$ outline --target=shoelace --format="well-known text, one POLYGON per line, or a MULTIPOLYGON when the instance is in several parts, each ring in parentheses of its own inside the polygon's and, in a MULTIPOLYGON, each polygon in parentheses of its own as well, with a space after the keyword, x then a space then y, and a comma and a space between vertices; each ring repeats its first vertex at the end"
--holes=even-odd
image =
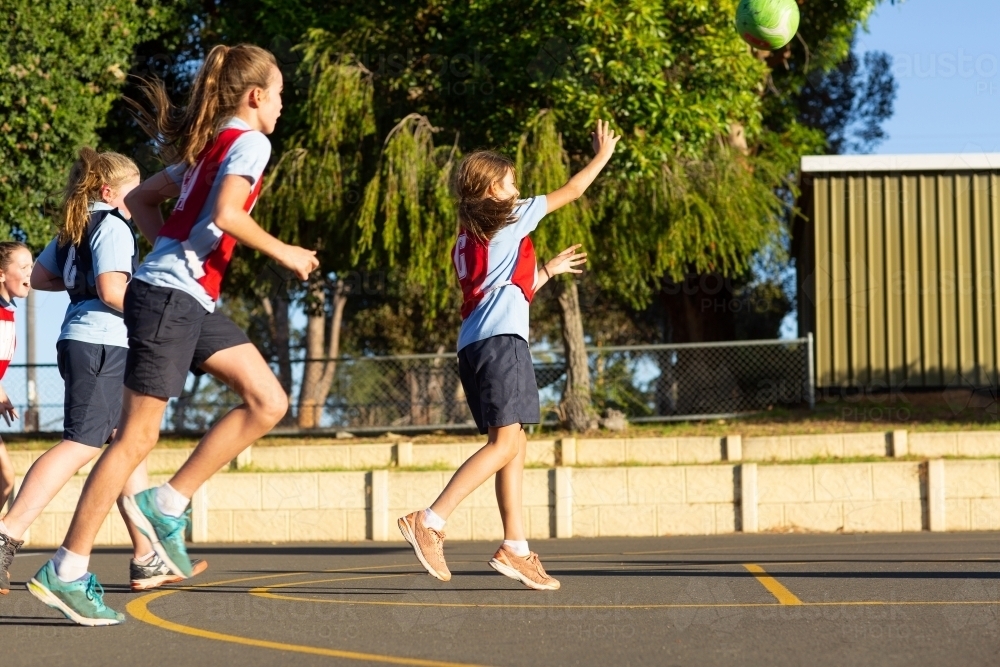
POLYGON ((18 548, 12 541, 3 536, 0 536, 0 568, 4 571, 9 570, 18 548))
POLYGON ((547 574, 541 565, 539 558, 537 553, 533 552, 529 552, 529 554, 526 558, 526 561, 533 566, 540 575, 547 578, 547 574))
POLYGON ((439 531, 432 528, 427 528, 433 539, 436 555, 443 559, 443 542, 445 538, 445 534, 443 531, 439 531))
POLYGON ((99 610, 103 611, 106 607, 103 602, 104 589, 97 579, 95 575, 91 574, 86 587, 86 595, 89 600, 93 601, 99 610))

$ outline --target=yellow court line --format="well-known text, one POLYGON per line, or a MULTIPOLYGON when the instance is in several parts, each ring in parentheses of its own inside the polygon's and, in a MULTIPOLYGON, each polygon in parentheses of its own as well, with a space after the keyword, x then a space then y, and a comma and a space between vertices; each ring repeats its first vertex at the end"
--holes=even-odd
MULTIPOLYGON (((619 552, 623 555, 655 555, 678 554, 708 555, 720 551, 747 551, 764 548, 773 549, 786 549, 798 547, 840 547, 846 545, 840 544, 819 544, 815 542, 800 542, 782 545, 739 545, 727 547, 707 548, 694 548, 630 552, 632 551, 619 552)), ((987 535, 966 538, 952 537, 933 537, 929 536, 920 538, 924 541, 915 543, 911 540, 875 540, 859 542, 860 546, 885 545, 889 544, 920 545, 943 541, 949 544, 959 542, 974 542, 988 540, 993 536, 987 535)), ((608 555, 619 555, 617 553, 608 555)))
POLYGON ((216 632, 173 622, 160 617, 149 610, 148 604, 158 599, 179 592, 179 589, 159 591, 134 600, 127 605, 126 610, 136 619, 162 629, 196 637, 260 648, 346 659, 422 667, 482 667, 472 664, 420 659, 378 654, 342 650, 264 640, 216 632))
POLYGON ((782 605, 798 606, 804 603, 782 584, 772 577, 761 567, 755 564, 744 564, 744 568, 750 572, 779 602, 782 605))
POLYGON ((945 606, 968 605, 1000 605, 1000 600, 970 601, 841 601, 802 602, 772 578, 768 577, 797 602, 784 602, 779 599, 779 603, 667 603, 596 605, 510 604, 498 603, 450 603, 323 599, 277 594, 270 591, 277 588, 355 580, 400 577, 409 575, 393 574, 337 579, 324 579, 285 583, 251 589, 247 593, 259 597, 276 600, 355 605, 382 606, 461 608, 528 608, 551 609, 669 609, 694 608, 775 607, 786 605, 823 607, 836 606, 945 606))

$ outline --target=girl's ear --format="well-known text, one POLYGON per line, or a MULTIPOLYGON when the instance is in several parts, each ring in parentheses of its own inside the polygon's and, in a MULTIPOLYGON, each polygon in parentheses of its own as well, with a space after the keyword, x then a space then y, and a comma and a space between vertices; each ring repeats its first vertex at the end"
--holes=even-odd
POLYGON ((109 185, 105 184, 106 185, 102 185, 100 193, 101 193, 101 197, 104 202, 110 202, 114 198, 113 195, 114 194, 113 190, 109 185))

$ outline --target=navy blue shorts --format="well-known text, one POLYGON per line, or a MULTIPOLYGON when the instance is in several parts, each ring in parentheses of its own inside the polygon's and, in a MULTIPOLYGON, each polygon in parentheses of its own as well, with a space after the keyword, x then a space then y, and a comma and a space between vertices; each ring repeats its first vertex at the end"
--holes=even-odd
POLYGON ((130 282, 124 301, 124 319, 128 332, 129 347, 125 373, 125 386, 138 393, 164 398, 178 397, 182 394, 188 371, 203 375, 202 364, 216 352, 250 342, 245 332, 217 310, 210 313, 192 296, 178 289, 154 286, 137 279, 130 282))
POLYGON ((63 439, 99 448, 108 442, 112 433, 117 426, 121 415, 127 348, 65 339, 57 342, 57 364, 64 383, 64 424, 63 439))
POLYGON ((524 424, 540 424, 540 408, 537 384, 527 342, 521 337, 514 335, 497 335, 468 345, 459 351, 459 373, 469 406, 481 434, 487 434, 490 427, 500 427, 517 423, 524 424))

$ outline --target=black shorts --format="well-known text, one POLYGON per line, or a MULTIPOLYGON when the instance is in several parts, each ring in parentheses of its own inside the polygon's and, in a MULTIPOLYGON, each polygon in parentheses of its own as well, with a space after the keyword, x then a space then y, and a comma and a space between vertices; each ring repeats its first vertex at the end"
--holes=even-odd
POLYGON ((124 319, 128 332, 129 347, 125 372, 124 386, 138 393, 165 398, 179 397, 182 393, 188 371, 202 375, 201 365, 216 352, 250 342, 244 331, 218 311, 209 312, 192 296, 181 290, 151 285, 140 280, 132 280, 124 298, 124 319))
POLYGON ((469 406, 481 434, 487 434, 489 428, 516 424, 534 424, 540 422, 540 410, 538 389, 527 342, 521 337, 514 335, 497 335, 468 345, 459 351, 459 373, 469 406))
POLYGON ((128 350, 123 347, 90 343, 74 340, 60 340, 57 344, 57 364, 64 383, 64 424, 63 439, 99 448, 108 442, 113 431, 118 424, 122 407, 123 384, 128 350))

